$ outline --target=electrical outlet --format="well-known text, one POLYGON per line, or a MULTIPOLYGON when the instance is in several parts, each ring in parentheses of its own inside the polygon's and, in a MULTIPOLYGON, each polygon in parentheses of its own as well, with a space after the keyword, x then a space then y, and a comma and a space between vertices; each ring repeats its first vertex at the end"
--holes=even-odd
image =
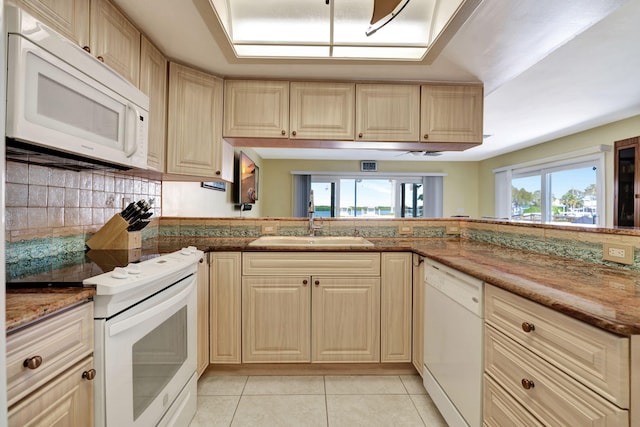
POLYGON ((262 224, 261 229, 261 231, 263 235, 268 234, 276 234, 278 230, 278 225, 273 223, 270 223, 266 224, 262 224))
POLYGON ((630 245, 618 244, 607 243, 603 243, 603 259, 610 261, 628 265, 632 265, 634 262, 634 247, 630 245))
POLYGON ((409 225, 399 225, 398 233, 401 235, 409 235, 413 234, 413 226, 409 225))
POLYGON ((451 235, 459 235, 460 233, 460 227, 456 225, 447 225, 446 228, 446 234, 451 235))

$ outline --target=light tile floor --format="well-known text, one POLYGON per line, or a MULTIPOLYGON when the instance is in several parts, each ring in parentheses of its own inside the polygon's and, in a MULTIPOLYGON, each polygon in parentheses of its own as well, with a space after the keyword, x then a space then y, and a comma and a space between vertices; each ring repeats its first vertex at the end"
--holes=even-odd
POLYGON ((448 426, 423 388, 421 378, 416 375, 365 375, 343 376, 333 375, 319 376, 217 376, 201 376, 198 385, 198 411, 189 427, 238 426, 257 426, 261 427, 284 426, 309 426, 340 427, 411 426, 444 427, 448 426))

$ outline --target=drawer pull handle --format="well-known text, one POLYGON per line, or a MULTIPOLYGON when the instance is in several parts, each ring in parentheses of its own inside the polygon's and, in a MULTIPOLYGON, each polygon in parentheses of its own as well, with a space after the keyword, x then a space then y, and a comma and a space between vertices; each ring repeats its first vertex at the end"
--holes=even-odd
POLYGON ((43 360, 41 356, 36 355, 27 359, 23 362, 23 366, 30 369, 36 369, 41 366, 43 360))
POLYGON ((533 381, 525 378, 524 377, 521 381, 523 388, 528 390, 534 388, 535 385, 533 381))
POLYGON ((527 322, 523 322, 521 326, 523 331, 527 333, 529 333, 535 330, 535 328, 534 324, 527 322))
POLYGON ((91 369, 87 371, 84 371, 82 374, 82 378, 90 381, 94 379, 96 375, 96 371, 95 369, 91 369))

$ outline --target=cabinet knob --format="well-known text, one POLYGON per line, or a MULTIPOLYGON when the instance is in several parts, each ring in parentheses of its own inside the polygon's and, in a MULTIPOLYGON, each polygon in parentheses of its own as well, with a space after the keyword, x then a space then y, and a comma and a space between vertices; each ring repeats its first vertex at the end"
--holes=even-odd
POLYGON ((41 366, 43 360, 41 356, 37 355, 27 359, 23 362, 23 366, 30 369, 36 369, 41 366))
POLYGON ((99 61, 104 63, 104 59, 103 56, 97 56, 97 58, 99 61))
POLYGON ((638 199, 640 199, 640 194, 635 194, 635 198, 638 199))
POLYGON ((364 137, 363 136, 363 133, 359 133, 358 136, 360 138, 364 137))
POLYGON ((218 171, 215 171, 216 176, 217 175, 221 175, 221 171, 220 170, 216 170, 218 171))
POLYGON ((308 283, 308 279, 307 281, 306 279, 302 281, 303 286, 304 285, 307 285, 308 283))
POLYGON ((283 130, 281 131, 281 135, 284 135, 282 136, 286 135, 286 131, 284 130, 283 130))
POLYGON ((320 282, 319 280, 315 280, 314 284, 317 286, 321 283, 320 282))
POLYGON ((292 135, 295 136, 297 135, 297 132, 296 131, 292 131, 292 135))
POLYGON ((83 46, 83 48, 82 49, 89 53, 91 53, 91 50, 89 46, 83 46))
POLYGON ((527 333, 529 333, 535 330, 535 328, 534 324, 527 322, 523 322, 521 326, 523 331, 527 333))
POLYGON ((525 378, 524 377, 521 381, 523 388, 528 390, 534 388, 535 385, 533 381, 525 378))
POLYGON ((204 258, 201 258, 199 261, 199 263, 203 263, 204 262, 204 258))
POLYGON ((429 134, 424 134, 423 139, 428 139, 429 138, 429 134))
POLYGON ((96 375, 96 371, 95 369, 91 369, 87 371, 84 371, 82 374, 82 378, 90 381, 94 379, 96 375))

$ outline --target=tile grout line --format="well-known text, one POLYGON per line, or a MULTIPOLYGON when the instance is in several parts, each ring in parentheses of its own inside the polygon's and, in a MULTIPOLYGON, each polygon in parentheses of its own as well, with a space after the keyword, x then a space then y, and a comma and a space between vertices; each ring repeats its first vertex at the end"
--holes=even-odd
POLYGON ((238 400, 229 424, 229 427, 232 425, 238 410, 241 401, 244 394, 244 391, 248 382, 249 377, 248 375, 243 385, 242 389, 238 398, 238 400))
POLYGON ((329 427, 329 416, 327 395, 326 384, 326 375, 323 375, 323 382, 324 396, 325 406, 326 422, 326 426, 329 427))

